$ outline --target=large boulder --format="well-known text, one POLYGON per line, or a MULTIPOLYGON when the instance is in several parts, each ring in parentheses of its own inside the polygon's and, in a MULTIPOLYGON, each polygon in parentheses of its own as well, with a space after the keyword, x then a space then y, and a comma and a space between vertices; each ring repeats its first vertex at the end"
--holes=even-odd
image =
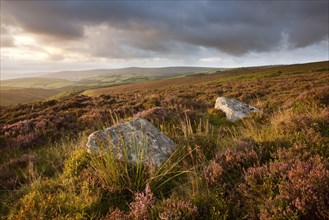
POLYGON ((247 116, 252 112, 258 112, 260 111, 256 107, 250 106, 246 104, 235 99, 231 99, 224 97, 217 97, 215 105, 215 109, 219 109, 225 113, 228 120, 234 122, 247 116))
POLYGON ((101 131, 97 131, 91 134, 88 138, 87 146, 90 152, 94 153, 98 153, 104 150, 112 153, 116 159, 123 161, 128 160, 129 163, 135 164, 139 161, 143 163, 151 163, 157 166, 162 164, 171 154, 175 148, 175 143, 169 138, 161 132, 147 120, 141 118, 137 118, 127 122, 111 127, 101 131))

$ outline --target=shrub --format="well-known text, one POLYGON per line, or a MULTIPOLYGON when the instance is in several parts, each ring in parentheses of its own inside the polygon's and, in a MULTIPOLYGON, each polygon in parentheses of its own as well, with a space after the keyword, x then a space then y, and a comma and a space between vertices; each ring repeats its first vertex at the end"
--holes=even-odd
POLYGON ((258 215, 261 219, 294 218, 311 219, 324 219, 329 217, 328 201, 329 195, 327 190, 329 186, 329 177, 328 164, 324 162, 322 158, 318 156, 310 158, 307 162, 292 159, 286 162, 271 162, 270 164, 255 168, 249 168, 244 176, 245 182, 240 185, 239 190, 243 195, 248 208, 249 217, 253 218, 258 215))
POLYGON ((134 219, 147 219, 148 216, 150 216, 150 209, 155 203, 155 198, 152 193, 149 185, 147 183, 145 190, 145 192, 135 193, 134 195, 134 199, 132 203, 130 203, 130 207, 131 211, 130 216, 134 219))
POLYGON ((153 95, 149 95, 145 97, 144 104, 143 104, 146 109, 149 109, 160 105, 160 98, 161 98, 160 96, 156 94, 151 94, 153 95))
POLYGON ((93 206, 99 202, 99 193, 87 181, 80 184, 83 187, 77 187, 75 182, 58 179, 48 179, 35 182, 32 186, 31 191, 20 199, 16 205, 10 210, 9 219, 51 219, 63 217, 68 218, 81 219, 90 218, 98 213, 94 213, 93 206))
POLYGON ((134 115, 134 117, 141 117, 146 119, 154 123, 155 122, 159 123, 165 121, 163 120, 168 119, 170 113, 169 110, 163 107, 155 107, 147 110, 145 110, 134 115))
POLYGON ((265 204, 267 205, 261 208, 260 216, 262 219, 266 219, 276 217, 289 218, 296 217, 304 219, 327 219, 329 216, 329 210, 328 206, 329 202, 329 195, 328 191, 329 183, 329 177, 328 164, 323 163, 321 158, 317 156, 312 158, 307 162, 298 161, 292 165, 290 170, 289 170, 285 179, 279 184, 279 194, 265 204))
POLYGON ((188 219, 196 219, 197 213, 197 207, 190 202, 188 201, 177 199, 173 199, 169 198, 164 201, 161 205, 158 211, 159 213, 159 219, 164 219, 162 220, 169 219, 173 220, 188 219))
POLYGON ((71 157, 66 161, 64 165, 64 169, 63 174, 68 177, 72 177, 77 176, 81 173, 81 171, 89 165, 91 158, 90 154, 85 151, 84 149, 79 149, 81 150, 76 150, 76 151, 72 153, 71 157))
POLYGON ((242 172, 245 169, 258 165, 261 161, 261 157, 260 153, 255 150, 252 146, 245 147, 232 149, 227 150, 217 153, 214 159, 209 162, 205 169, 205 177, 208 182, 213 186, 222 185, 232 186, 241 178, 242 172))
POLYGON ((150 219, 152 214, 151 212, 153 207, 154 206, 156 201, 154 196, 151 190, 149 185, 146 185, 144 192, 138 192, 134 193, 133 200, 129 205, 130 210, 128 212, 124 212, 124 211, 117 208, 106 217, 105 219, 121 219, 119 220, 130 219, 143 220, 150 219))
POLYGON ((131 220, 131 219, 129 215, 129 213, 126 213, 118 208, 116 208, 116 209, 104 218, 104 220, 131 220))

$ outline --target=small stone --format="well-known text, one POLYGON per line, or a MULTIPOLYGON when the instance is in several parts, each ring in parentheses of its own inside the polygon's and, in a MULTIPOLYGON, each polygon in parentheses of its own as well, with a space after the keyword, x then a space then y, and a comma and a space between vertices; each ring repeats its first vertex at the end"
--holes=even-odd
POLYGON ((234 122, 247 116, 252 112, 258 112, 260 111, 256 107, 250 106, 246 104, 235 99, 231 99, 224 97, 217 97, 215 105, 215 109, 219 109, 225 113, 228 120, 234 122))
POLYGON ((113 153, 115 158, 122 161, 128 159, 128 162, 135 164, 139 161, 145 164, 150 163, 157 166, 160 165, 170 157, 174 150, 176 145, 173 141, 161 132, 152 124, 148 121, 142 118, 137 118, 128 122, 111 127, 101 131, 97 131, 89 135, 87 145, 88 148, 91 153, 98 153, 104 149, 113 153))

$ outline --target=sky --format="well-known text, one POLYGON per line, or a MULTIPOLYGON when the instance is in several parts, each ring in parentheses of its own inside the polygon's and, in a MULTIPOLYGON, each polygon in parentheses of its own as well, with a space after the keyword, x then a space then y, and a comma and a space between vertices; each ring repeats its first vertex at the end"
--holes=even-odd
POLYGON ((20 1, 16 0, 6 1, 1 0, 1 79, 34 76, 56 71, 116 68, 135 66, 143 67, 186 66, 224 67, 234 67, 299 63, 329 60, 328 16, 329 6, 329 1, 325 0, 271 1, 272 0, 256 1, 252 0, 236 1, 107 1, 46 1, 20 1))

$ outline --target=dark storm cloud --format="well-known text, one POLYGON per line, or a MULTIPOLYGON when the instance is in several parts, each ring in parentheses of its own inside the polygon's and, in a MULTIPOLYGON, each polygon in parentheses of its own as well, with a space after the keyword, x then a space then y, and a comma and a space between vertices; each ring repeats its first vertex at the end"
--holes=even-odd
MULTIPOLYGON (((130 48, 134 55, 145 56, 145 51, 166 54, 180 50, 202 47, 211 48, 234 55, 242 55, 250 51, 261 52, 275 50, 282 40, 282 36, 289 36, 289 42, 292 47, 305 47, 318 42, 328 37, 328 1, 269 1, 265 2, 249 1, 230 2, 226 1, 183 1, 179 2, 167 1, 157 2, 125 1, 27 1, 7 1, 2 3, 1 13, 11 18, 12 23, 21 27, 26 31, 48 38, 60 40, 78 40, 86 37, 86 27, 91 27, 103 24, 108 26, 112 30, 107 37, 113 42, 120 44, 115 53, 108 53, 101 47, 93 53, 114 56, 118 56, 120 51, 130 48), (185 45, 180 48, 179 44, 185 45)), ((121 56, 131 56, 125 52, 121 56)))

